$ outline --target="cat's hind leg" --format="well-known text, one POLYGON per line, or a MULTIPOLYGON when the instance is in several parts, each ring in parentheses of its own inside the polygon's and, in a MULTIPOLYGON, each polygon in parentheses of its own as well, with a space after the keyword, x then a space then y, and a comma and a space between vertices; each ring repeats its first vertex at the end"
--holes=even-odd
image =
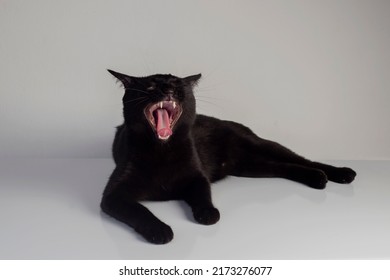
POLYGON ((355 178, 357 174, 354 170, 348 167, 337 167, 317 162, 310 162, 309 165, 315 168, 317 168, 323 170, 326 174, 329 180, 337 183, 344 184, 348 184, 352 182, 355 178))
POLYGON ((235 147, 232 151, 231 158, 236 159, 231 163, 230 173, 231 175, 251 177, 280 177, 300 182, 311 187, 319 189, 324 188, 328 180, 340 183, 349 183, 353 181, 356 175, 355 171, 346 167, 336 167, 329 165, 311 161, 293 152, 287 148, 275 142, 259 138, 254 133, 245 135, 237 138, 235 147))
POLYGON ((327 176, 322 170, 318 169, 290 163, 274 162, 253 162, 250 164, 241 164, 240 167, 236 167, 231 173, 231 175, 236 176, 248 177, 263 178, 271 178, 276 177, 283 178, 301 183, 315 189, 324 189, 328 180, 327 176))
POLYGON ((254 147, 258 154, 263 154, 267 159, 272 160, 279 162, 289 163, 304 166, 310 168, 318 169, 324 172, 329 180, 334 182, 343 184, 347 184, 352 182, 356 176, 356 172, 350 168, 346 167, 337 167, 330 165, 322 163, 309 160, 295 153, 283 146, 275 142, 270 141, 266 140, 262 140, 258 146, 254 147))

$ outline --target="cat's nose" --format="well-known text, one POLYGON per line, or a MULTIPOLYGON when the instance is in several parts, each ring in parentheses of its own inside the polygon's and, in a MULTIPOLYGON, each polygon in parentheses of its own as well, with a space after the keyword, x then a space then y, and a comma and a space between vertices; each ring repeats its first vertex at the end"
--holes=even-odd
POLYGON ((168 101, 172 101, 174 99, 173 96, 173 90, 171 93, 167 92, 168 93, 167 96, 168 97, 168 101))

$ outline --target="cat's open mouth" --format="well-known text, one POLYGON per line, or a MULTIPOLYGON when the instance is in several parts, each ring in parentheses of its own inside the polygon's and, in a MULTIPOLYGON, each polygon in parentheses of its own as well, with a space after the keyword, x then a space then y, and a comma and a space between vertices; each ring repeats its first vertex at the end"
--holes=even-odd
POLYGON ((161 101, 157 103, 147 106, 144 111, 145 115, 151 126, 156 133, 158 138, 161 140, 167 140, 172 135, 172 131, 174 126, 178 120, 182 112, 182 107, 175 101, 172 100, 168 101, 161 101))

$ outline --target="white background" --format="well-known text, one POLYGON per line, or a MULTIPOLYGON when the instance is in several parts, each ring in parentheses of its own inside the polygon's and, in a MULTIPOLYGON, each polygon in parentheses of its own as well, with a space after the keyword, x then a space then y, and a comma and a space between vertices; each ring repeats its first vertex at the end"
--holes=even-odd
POLYGON ((198 112, 244 123, 262 137, 275 140, 303 155, 315 159, 390 159, 390 92, 390 1, 215 1, 187 1, 179 0, 157 1, 146 0, 132 1, 60 1, 38 0, 32 1, 0 0, 0 157, 110 157, 110 148, 114 133, 114 127, 122 122, 121 107, 122 90, 105 69, 109 68, 135 76, 163 73, 184 76, 201 72, 203 78, 197 90, 198 112))
POLYGON ((0 224, 0 259, 320 259, 390 259, 390 200, 390 158, 390 1, 351 0, 313 1, 224 1, 148 0, 104 1, 0 0, 0 224), (121 101, 123 90, 105 68, 133 75, 168 73, 185 76, 201 72, 203 77, 196 91, 199 112, 244 123, 262 137, 275 140, 309 158, 338 166, 349 166, 359 174, 352 184, 343 186, 329 181, 324 191, 313 190, 297 183, 281 179, 230 178, 212 186, 213 202, 222 215, 218 224, 207 227, 196 223, 188 206, 178 201, 144 203, 154 214, 172 227, 175 237, 168 245, 156 246, 148 243, 131 229, 102 213, 99 204, 104 186, 114 166, 110 153, 115 127, 122 122, 121 101))

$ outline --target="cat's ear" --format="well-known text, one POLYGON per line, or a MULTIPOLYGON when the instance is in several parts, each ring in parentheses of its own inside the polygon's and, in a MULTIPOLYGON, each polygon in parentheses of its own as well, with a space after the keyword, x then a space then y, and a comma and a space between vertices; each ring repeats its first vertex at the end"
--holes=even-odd
POLYGON ((112 70, 108 69, 106 70, 110 73, 120 81, 123 85, 125 89, 128 88, 130 88, 132 83, 133 78, 127 75, 117 72, 116 72, 112 70))
POLYGON ((201 74, 199 73, 200 74, 193 75, 183 78, 183 80, 184 82, 192 87, 196 86, 198 84, 200 77, 201 79, 201 74))

